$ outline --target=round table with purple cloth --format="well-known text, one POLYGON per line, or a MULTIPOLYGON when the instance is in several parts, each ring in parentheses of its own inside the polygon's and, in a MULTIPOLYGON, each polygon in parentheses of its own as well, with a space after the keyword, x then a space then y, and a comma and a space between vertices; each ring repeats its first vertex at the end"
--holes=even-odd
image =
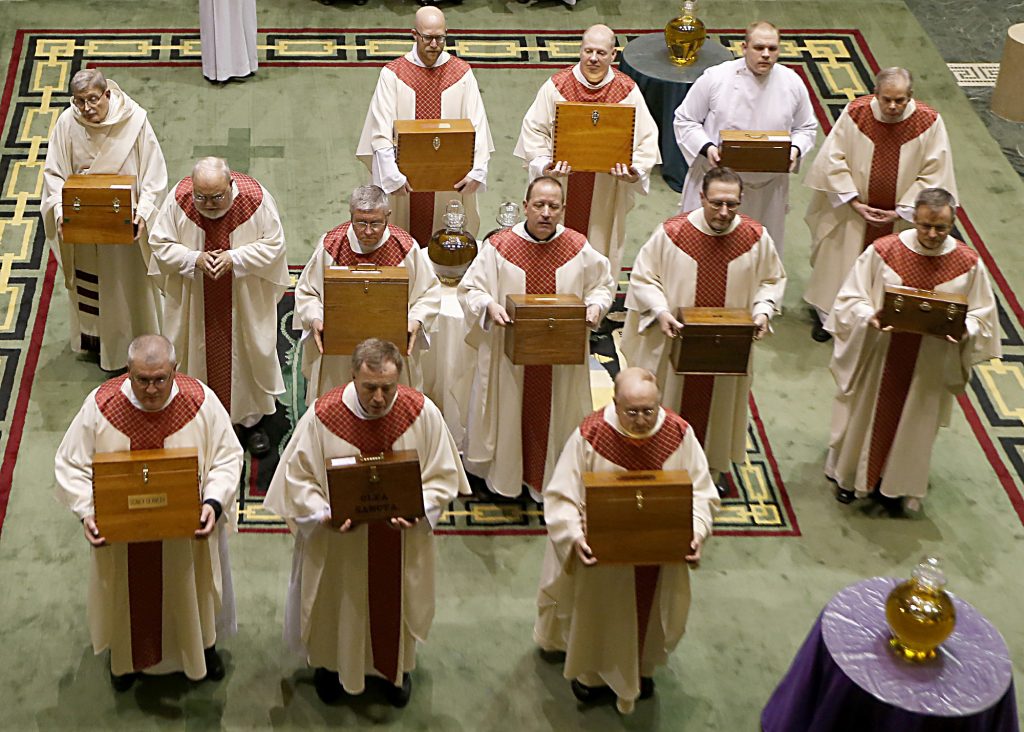
POLYGON ((953 596, 958 619, 954 631, 938 649, 936 660, 924 663, 911 663, 897 656, 889 647, 890 632, 885 619, 885 601, 892 588, 901 581, 891 578, 872 578, 843 589, 827 604, 762 713, 761 725, 764 732, 950 732, 1018 732, 1018 724, 1011 663, 1005 642, 994 626, 969 604, 953 596))

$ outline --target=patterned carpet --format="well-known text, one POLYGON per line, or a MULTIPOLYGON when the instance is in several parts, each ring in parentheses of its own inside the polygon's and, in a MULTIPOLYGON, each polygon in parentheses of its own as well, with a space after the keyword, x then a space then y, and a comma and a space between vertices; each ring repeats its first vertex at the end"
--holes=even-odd
MULTIPOLYGON (((199 67, 199 43, 197 30, 17 30, 0 106, 0 185, 0 450, 0 531, 4 519, 56 272, 55 260, 46 250, 38 213, 46 141, 60 111, 66 107, 68 80, 81 67, 199 67)), ((1019 517, 1024 524, 1024 338, 1024 312, 965 212, 960 214, 960 235, 980 252, 996 283, 1004 336, 1004 359, 977 368, 969 392, 958 401, 1019 517)), ((786 30, 780 59, 799 73, 808 85, 818 118, 827 132, 848 100, 867 91, 877 65, 859 32, 853 30, 786 30)), ((408 45, 406 29, 267 29, 260 32, 260 63, 264 68, 311 66, 378 66, 404 52, 408 45)), ((800 533, 753 401, 747 461, 732 474, 733 491, 719 519, 721 533, 792 535, 800 533)), ((576 59, 580 31, 469 31, 452 38, 448 49, 481 68, 560 68, 576 59)), ((457 504, 445 517, 447 532, 542 532, 537 509, 470 502, 457 504)), ((259 511, 261 485, 272 460, 248 467, 242 507, 244 530, 281 531, 281 523, 259 511)), ((294 370, 294 336, 286 328, 291 299, 285 298, 282 311, 281 346, 291 380, 288 403, 301 405, 301 383, 294 370)), ((274 419, 283 435, 300 412, 296 406, 285 406, 274 419)), ((738 52, 741 30, 711 31, 725 45, 738 52)), ((619 42, 657 30, 624 30, 619 42)))

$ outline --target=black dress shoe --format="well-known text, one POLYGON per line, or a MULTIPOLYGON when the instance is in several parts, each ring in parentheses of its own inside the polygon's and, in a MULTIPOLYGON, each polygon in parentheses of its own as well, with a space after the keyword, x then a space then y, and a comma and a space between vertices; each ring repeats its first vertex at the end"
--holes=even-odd
POLYGON ((640 691, 639 698, 642 700, 648 699, 653 696, 655 689, 655 683, 653 677, 641 677, 640 682, 640 691))
POLYGON ((610 694, 612 690, 607 686, 588 686, 583 684, 576 679, 573 679, 570 684, 572 692, 578 701, 588 704, 593 703, 610 694))
POLYGON ((812 339, 817 342, 823 343, 832 339, 832 335, 826 330, 820 321, 815 320, 814 324, 812 326, 812 339))
POLYGON ((270 452, 270 439, 266 432, 262 427, 256 426, 249 433, 246 442, 247 449, 251 456, 256 457, 260 457, 264 456, 270 452))
POLYGON ((138 673, 129 673, 121 675, 116 675, 112 672, 110 672, 110 681, 114 690, 118 692, 124 692, 129 690, 133 685, 138 677, 138 673))
POLYGON ((872 497, 878 502, 891 517, 898 518, 904 517, 903 502, 901 497, 889 497, 884 495, 877 489, 872 493, 872 497))
POLYGON ((847 490, 837 486, 835 496, 837 501, 844 504, 851 504, 856 498, 854 491, 847 490))
POLYGON ((718 494, 720 498, 726 498, 729 492, 729 486, 728 477, 723 473, 719 478, 715 485, 718 494))
POLYGON ((210 648, 204 649, 204 656, 207 672, 205 680, 215 681, 219 681, 223 679, 225 675, 225 666, 215 646, 211 646, 210 648))
POLYGON ((314 686, 317 694, 321 701, 326 704, 332 704, 337 702, 342 696, 344 692, 339 680, 337 673, 322 667, 317 667, 314 672, 314 686))
POLYGON ((396 686, 388 683, 385 693, 386 700, 395 708, 403 708, 407 705, 411 695, 411 675, 408 673, 403 673, 402 682, 401 686, 396 686))

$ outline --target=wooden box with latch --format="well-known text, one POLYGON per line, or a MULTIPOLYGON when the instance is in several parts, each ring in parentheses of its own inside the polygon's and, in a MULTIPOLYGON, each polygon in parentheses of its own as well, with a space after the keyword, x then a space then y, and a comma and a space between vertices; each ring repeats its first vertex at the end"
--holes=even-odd
POLYGON ((752 342, 756 327, 748 310, 740 308, 723 308, 693 307, 679 309, 677 318, 684 326, 681 333, 672 344, 671 361, 676 373, 692 374, 739 375, 748 374, 752 342))
POLYGON ((419 458, 416 450, 399 450, 369 456, 361 455, 327 459, 326 468, 333 526, 340 527, 348 518, 357 523, 386 520, 399 517, 411 520, 425 515, 419 458))
POLYGON ((94 174, 82 175, 76 174, 68 177, 62 190, 62 234, 64 242, 70 244, 90 244, 123 245, 134 243, 136 235, 133 220, 136 206, 135 193, 136 176, 126 175, 94 174))
POLYGON ((962 295, 894 285, 885 285, 883 306, 880 322, 883 327, 892 326, 895 331, 914 333, 942 338, 950 336, 959 341, 966 332, 967 299, 962 295))
POLYGON ((470 119, 417 119, 413 120, 395 120, 394 125, 394 142, 396 149, 396 162, 401 172, 407 177, 409 186, 416 192, 449 191, 473 169, 475 146, 475 131, 470 119))
POLYGON ((578 296, 567 294, 524 294, 507 296, 505 308, 513 323, 505 327, 504 346, 506 355, 515 365, 577 365, 585 363, 588 355, 589 340, 586 322, 586 306, 578 296))
POLYGON ((366 339, 375 337, 390 341, 405 353, 408 329, 408 271, 405 267, 383 266, 361 263, 353 267, 333 265, 324 271, 324 320, 323 345, 325 355, 351 355, 358 344, 366 339))
POLYGON ((553 162, 566 161, 574 172, 592 172, 607 173, 619 163, 631 166, 633 157, 635 119, 636 111, 634 105, 572 102, 557 102, 554 127, 553 162))
POLYGON ((737 172, 765 172, 788 173, 791 162, 791 137, 788 131, 781 130, 768 131, 754 130, 722 130, 720 134, 721 142, 719 149, 721 166, 730 168, 737 172))

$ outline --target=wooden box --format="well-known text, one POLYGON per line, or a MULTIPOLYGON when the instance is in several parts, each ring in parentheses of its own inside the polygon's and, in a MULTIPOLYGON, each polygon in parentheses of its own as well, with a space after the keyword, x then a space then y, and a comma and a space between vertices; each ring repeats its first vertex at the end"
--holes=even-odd
POLYGON ((143 542, 179 538, 191 538, 200 527, 201 502, 199 485, 198 452, 195 448, 176 448, 98 453, 93 456, 93 492, 95 520, 101 536, 109 543, 143 542))
POLYGON ((943 338, 948 335, 959 341, 966 331, 967 299, 961 295, 893 285, 885 285, 884 300, 880 321, 883 327, 891 326, 897 331, 930 335, 943 338))
POLYGON ((553 158, 553 162, 566 161, 574 172, 594 172, 607 173, 618 163, 630 165, 632 161, 636 109, 633 105, 566 102, 558 102, 556 106, 553 158))
POLYGON ((62 190, 63 239, 66 244, 133 244, 136 236, 133 221, 136 204, 134 189, 135 176, 99 174, 81 175, 70 175, 62 190))
POLYGON ((692 501, 692 483, 686 471, 625 471, 604 473, 584 472, 583 479, 586 493, 585 506, 585 528, 586 540, 599 563, 655 565, 684 561, 685 556, 691 553, 690 545, 693 538, 692 501))
POLYGON ((381 266, 361 263, 355 267, 333 265, 324 271, 324 326, 323 337, 324 353, 328 355, 351 355, 358 344, 368 338, 376 337, 393 342, 404 354, 407 346, 408 320, 408 270, 403 267, 381 266))
POLYGON ((741 172, 772 172, 785 173, 790 171, 791 135, 786 131, 732 130, 721 130, 721 142, 719 149, 721 160, 720 165, 741 172))
POLYGON ((407 177, 409 186, 416 192, 449 191, 472 170, 475 150, 475 131, 470 120, 466 119, 437 120, 433 119, 395 120, 394 125, 394 143, 396 147, 396 161, 401 172, 407 177))
POLYGON ((588 355, 589 341, 586 323, 586 306, 578 296, 565 294, 555 295, 528 294, 524 295, 507 295, 505 308, 513 322, 505 328, 504 344, 506 356, 516 365, 577 365, 585 363, 588 355))
POLYGON ((684 324, 681 335, 674 339, 672 346, 671 361, 677 374, 727 374, 740 375, 748 373, 751 347, 756 328, 749 311, 739 308, 714 308, 694 307, 679 309, 677 319, 684 324))
POLYGON ((398 517, 410 519, 425 516, 423 500, 420 464, 416 450, 386 452, 371 456, 361 455, 328 459, 326 465, 333 527, 339 527, 348 519, 358 522, 378 521, 398 517))

